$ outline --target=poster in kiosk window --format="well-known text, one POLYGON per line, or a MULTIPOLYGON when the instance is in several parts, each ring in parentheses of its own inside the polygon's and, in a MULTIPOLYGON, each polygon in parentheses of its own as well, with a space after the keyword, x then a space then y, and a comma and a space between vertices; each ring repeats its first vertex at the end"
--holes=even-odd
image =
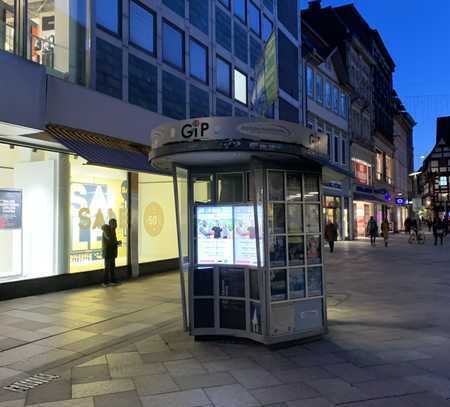
POLYGON ((22 229, 22 191, 8 190, 4 189, 0 189, 0 230, 17 230, 22 229))

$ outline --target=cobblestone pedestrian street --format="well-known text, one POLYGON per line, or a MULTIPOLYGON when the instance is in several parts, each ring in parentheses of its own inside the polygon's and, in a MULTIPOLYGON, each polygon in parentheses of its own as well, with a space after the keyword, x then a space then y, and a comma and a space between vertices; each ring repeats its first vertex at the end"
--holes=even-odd
POLYGON ((127 406, 150 407, 242 407, 259 406, 282 407, 431 407, 450 406, 450 268, 449 241, 442 246, 434 246, 428 235, 426 245, 409 245, 405 235, 392 237, 389 248, 379 243, 372 249, 368 241, 338 242, 334 253, 325 255, 327 275, 329 333, 322 340, 275 350, 248 342, 228 341, 196 342, 182 331, 177 273, 158 275, 107 288, 94 287, 0 302, 0 407, 118 407, 127 406), (3 386, 35 373, 51 373, 61 377, 22 393, 4 390, 3 386))

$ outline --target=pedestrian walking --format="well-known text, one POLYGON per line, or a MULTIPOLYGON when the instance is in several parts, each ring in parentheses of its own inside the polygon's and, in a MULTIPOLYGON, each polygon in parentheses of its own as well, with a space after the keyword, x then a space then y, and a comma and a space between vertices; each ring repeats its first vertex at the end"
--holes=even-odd
POLYGON ((118 247, 123 243, 117 240, 116 232, 117 224, 116 219, 110 219, 109 224, 105 224, 102 228, 103 233, 102 236, 102 249, 104 260, 105 267, 104 274, 104 281, 103 286, 106 287, 109 285, 116 285, 117 283, 115 272, 115 260, 118 254, 118 247))
POLYGON ((383 236, 385 247, 389 246, 388 245, 389 231, 389 223, 387 219, 385 218, 382 223, 381 225, 381 229, 383 236))
POLYGON ((434 219, 432 228, 433 230, 434 241, 434 245, 436 246, 438 241, 438 237, 440 239, 440 243, 442 246, 443 242, 444 230, 444 224, 442 220, 438 217, 434 219))
POLYGON ((447 216, 448 215, 445 215, 443 221, 444 236, 446 237, 448 233, 449 220, 447 216))
POLYGON ((409 217, 408 216, 405 220, 404 224, 405 230, 405 234, 409 234, 411 229, 411 218, 409 217))
POLYGON ((433 223, 431 219, 429 218, 427 218, 427 219, 426 223, 427 221, 428 231, 430 232, 432 231, 432 227, 433 223))
POLYGON ((367 227, 367 233, 369 233, 371 246, 375 246, 376 241, 376 237, 378 233, 378 226, 376 221, 373 216, 371 216, 368 222, 367 227))
POLYGON ((324 237, 325 239, 328 243, 330 248, 330 252, 334 252, 334 244, 337 239, 338 232, 337 231, 337 227, 335 223, 330 219, 328 223, 326 224, 325 229, 324 237))

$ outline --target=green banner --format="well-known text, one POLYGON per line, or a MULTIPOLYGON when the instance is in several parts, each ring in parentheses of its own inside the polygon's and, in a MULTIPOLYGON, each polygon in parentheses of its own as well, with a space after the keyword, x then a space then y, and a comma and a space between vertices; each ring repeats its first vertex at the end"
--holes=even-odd
POLYGON ((277 63, 276 40, 276 34, 274 30, 268 40, 264 50, 264 76, 266 99, 266 106, 270 106, 278 97, 278 76, 277 63))

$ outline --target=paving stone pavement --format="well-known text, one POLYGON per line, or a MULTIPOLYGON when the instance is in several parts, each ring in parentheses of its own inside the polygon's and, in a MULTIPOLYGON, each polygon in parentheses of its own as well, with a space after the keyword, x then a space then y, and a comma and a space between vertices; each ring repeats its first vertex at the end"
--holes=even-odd
POLYGON ((181 329, 178 273, 153 276, 106 289, 97 287, 0 302, 0 386, 39 371, 60 375, 59 379, 24 393, 16 393, 0 389, 0 407, 117 407, 127 406, 150 407, 242 407, 260 406, 275 407, 450 407, 450 320, 449 316, 450 256, 446 247, 408 245, 405 236, 395 236, 387 249, 380 245, 372 249, 366 241, 338 242, 334 255, 326 254, 329 332, 322 340, 275 350, 251 342, 233 341, 196 342, 181 329))

